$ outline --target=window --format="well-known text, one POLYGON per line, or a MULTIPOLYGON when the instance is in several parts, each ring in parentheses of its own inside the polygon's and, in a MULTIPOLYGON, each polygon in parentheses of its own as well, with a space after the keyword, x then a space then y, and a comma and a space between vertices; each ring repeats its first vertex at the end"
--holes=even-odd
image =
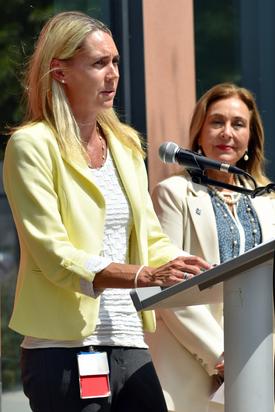
POLYGON ((200 0, 194 0, 195 49, 196 57, 196 85, 198 98, 208 89, 217 83, 228 81, 236 83, 249 89, 255 96, 264 125, 265 133, 265 154, 267 159, 266 170, 270 179, 275 180, 275 166, 272 160, 272 154, 275 150, 275 144, 274 140, 275 130, 273 115, 275 108, 274 94, 275 84, 274 74, 275 70, 275 60, 274 45, 275 29, 273 18, 275 11, 275 3, 271 0, 263 2, 257 0, 200 0))

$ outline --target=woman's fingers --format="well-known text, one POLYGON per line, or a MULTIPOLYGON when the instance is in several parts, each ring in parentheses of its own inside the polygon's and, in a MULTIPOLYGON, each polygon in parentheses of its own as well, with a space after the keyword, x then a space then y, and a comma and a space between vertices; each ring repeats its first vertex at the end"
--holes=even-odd
POLYGON ((184 273, 177 269, 169 267, 165 267, 161 266, 163 267, 153 269, 149 267, 144 267, 140 273, 138 279, 138 287, 151 286, 171 286, 184 280, 184 273))
POLYGON ((139 276, 139 282, 140 286, 151 286, 155 285, 162 286, 170 286, 183 281, 189 279, 205 270, 210 269, 211 265, 206 262, 201 258, 196 256, 181 256, 159 267, 154 269, 147 267, 143 269, 139 276))
POLYGON ((180 256, 173 260, 172 262, 176 262, 180 265, 186 265, 188 269, 189 266, 190 268, 193 272, 196 267, 195 272, 199 271, 200 272, 203 270, 207 270, 211 268, 211 265, 203 259, 201 257, 195 256, 180 256))
POLYGON ((187 273, 194 275, 199 275, 202 271, 207 270, 211 268, 211 265, 205 261, 201 258, 196 256, 180 256, 164 265, 158 268, 157 271, 162 269, 166 270, 172 274, 181 276, 182 272, 187 273))

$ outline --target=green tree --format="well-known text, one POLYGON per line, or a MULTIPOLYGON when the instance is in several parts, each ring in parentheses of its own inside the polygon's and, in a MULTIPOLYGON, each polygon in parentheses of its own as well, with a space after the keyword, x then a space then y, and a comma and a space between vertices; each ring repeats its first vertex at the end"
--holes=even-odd
POLYGON ((43 24, 53 12, 53 5, 45 4, 44 0, 29 1, 21 0, 10 0, 8 1, 0 0, 0 7, 3 12, 0 15, 0 88, 1 92, 0 97, 0 159, 3 154, 4 148, 7 138, 7 127, 16 125, 21 121, 24 110, 21 97, 23 92, 21 81, 24 69, 24 65, 28 56, 32 53, 37 34, 40 30, 43 24))

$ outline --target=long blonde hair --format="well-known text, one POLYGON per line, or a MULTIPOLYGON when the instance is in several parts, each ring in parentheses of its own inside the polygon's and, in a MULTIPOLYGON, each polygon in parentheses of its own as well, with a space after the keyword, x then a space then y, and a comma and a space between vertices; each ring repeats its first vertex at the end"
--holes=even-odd
POLYGON ((259 184, 265 184, 269 181, 266 176, 264 170, 264 164, 265 160, 264 155, 264 131, 262 121, 254 98, 251 92, 245 88, 236 85, 231 83, 222 83, 214 86, 205 93, 198 101, 195 107, 192 118, 189 132, 191 148, 192 150, 197 151, 199 147, 199 137, 210 105, 219 100, 226 99, 232 97, 237 97, 245 103, 251 113, 250 126, 250 136, 248 148, 249 159, 245 162, 243 158, 237 162, 237 166, 241 168, 253 176, 259 184))
MULTIPOLYGON (((81 46, 87 35, 95 31, 102 31, 112 35, 108 27, 101 22, 83 13, 74 11, 60 13, 51 18, 44 26, 37 41, 34 52, 29 61, 26 74, 25 85, 27 104, 27 111, 25 121, 23 126, 42 121, 45 121, 54 133, 58 143, 63 153, 77 155, 85 156, 85 151, 82 142, 79 130, 66 97, 62 85, 51 77, 51 63, 54 58, 64 60, 72 58, 81 46)), ((113 109, 107 109, 98 115, 97 121, 106 133, 110 130, 125 144, 143 154, 138 133, 131 127, 121 122, 113 109)))

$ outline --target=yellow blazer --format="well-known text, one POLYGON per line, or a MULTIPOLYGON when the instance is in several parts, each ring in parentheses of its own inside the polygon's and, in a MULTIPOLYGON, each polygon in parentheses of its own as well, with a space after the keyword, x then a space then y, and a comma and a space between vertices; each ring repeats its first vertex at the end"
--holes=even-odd
MULTIPOLYGON (((54 135, 44 123, 39 123, 17 131, 9 140, 4 158, 4 186, 11 207, 19 237, 21 254, 14 307, 9 327, 22 334, 40 338, 60 340, 77 340, 90 335, 94 330, 98 314, 100 297, 95 298, 85 294, 95 275, 85 268, 90 255, 101 255, 105 213, 105 203, 102 193, 93 181, 92 176, 85 162, 78 164, 70 159, 62 156, 54 135)), ((162 232, 152 206, 150 197, 147 190, 147 174, 142 157, 124 145, 110 132, 108 136, 108 143, 131 205, 134 223, 129 246, 129 262, 135 264, 143 264, 155 267, 167 262, 179 252, 162 232)), ((154 331, 155 326, 154 313, 149 311, 141 314, 145 330, 154 331)))
MULTIPOLYGON (((222 411, 223 406, 209 402, 209 395, 211 387, 211 376, 215 371, 215 365, 223 351, 223 308, 221 304, 212 304, 186 307, 176 310, 161 310, 158 315, 157 333, 147 338, 160 380, 165 393, 169 411, 190 412, 222 411)), ((215 216, 210 198, 205 187, 192 183, 190 179, 183 175, 176 175, 165 180, 158 184, 152 195, 154 206, 164 231, 177 246, 192 254, 201 256, 210 263, 219 263, 220 260, 215 216)), ((275 236, 275 200, 265 196, 252 199, 261 226, 263 241, 275 236)))

